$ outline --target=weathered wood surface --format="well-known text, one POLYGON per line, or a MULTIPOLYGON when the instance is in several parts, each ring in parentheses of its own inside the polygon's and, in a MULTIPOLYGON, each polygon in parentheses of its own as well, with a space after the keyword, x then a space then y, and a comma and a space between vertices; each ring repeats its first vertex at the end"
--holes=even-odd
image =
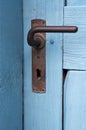
POLYGON ((24 108, 24 112, 25 116, 24 121, 25 130, 29 130, 27 129, 34 130, 61 130, 62 124, 62 34, 47 34, 46 51, 46 93, 42 94, 33 93, 32 90, 32 78, 31 76, 32 74, 31 47, 28 46, 27 41, 27 33, 31 26, 31 19, 35 19, 36 18, 41 19, 45 19, 48 26, 49 25, 62 25, 63 23, 63 0, 48 0, 50 1, 42 0, 33 0, 35 1, 29 0, 24 0, 24 7, 23 5, 24 11, 24 55, 25 53, 24 60, 24 92, 25 90, 24 97, 24 103, 25 107, 24 108))
POLYGON ((65 90, 64 93, 64 130, 85 130, 86 128, 86 71, 68 71, 68 73, 65 81, 64 90, 65 90))
POLYGON ((66 6, 64 9, 64 25, 73 25, 78 26, 78 31, 77 33, 69 34, 64 34, 64 49, 63 64, 63 68, 70 69, 82 70, 86 70, 86 7, 81 6, 83 7, 81 7, 77 6, 79 7, 74 6, 76 7, 72 6, 66 6))
POLYGON ((86 0, 66 0, 67 2, 67 6, 85 6, 86 4, 86 0))
POLYGON ((78 26, 78 32, 75 34, 65 34, 64 37, 64 63, 63 67, 69 70, 66 77, 64 87, 64 130, 85 130, 86 128, 86 0, 68 0, 67 2, 67 6, 65 6, 64 11, 64 24, 67 25, 74 25, 78 26), (72 71, 73 68, 76 71, 72 71), (82 71, 83 70, 85 71, 82 71))
POLYGON ((18 0, 11 1, 11 0, 4 1, 6 0, 0 0, 0 130, 22 130, 22 71, 23 63, 22 65, 23 49, 23 39, 22 34, 23 36, 22 27, 22 1, 20 0, 16 1, 18 0))

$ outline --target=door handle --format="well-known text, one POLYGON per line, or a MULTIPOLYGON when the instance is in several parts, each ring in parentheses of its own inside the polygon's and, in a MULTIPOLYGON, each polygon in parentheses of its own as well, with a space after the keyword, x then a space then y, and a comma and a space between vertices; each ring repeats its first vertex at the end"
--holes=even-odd
POLYGON ((33 92, 40 93, 42 93, 46 91, 46 81, 45 77, 46 73, 46 49, 45 45, 46 41, 46 34, 44 33, 73 33, 77 32, 78 28, 77 26, 46 26, 46 21, 44 20, 39 19, 35 19, 31 21, 31 26, 32 26, 28 33, 27 38, 28 45, 32 46, 32 88, 33 92))
POLYGON ((32 27, 28 33, 27 37, 27 41, 29 45, 33 47, 38 47, 39 49, 42 43, 43 39, 45 40, 44 36, 40 33, 72 33, 77 32, 78 28, 77 26, 38 26, 36 27, 32 27), (37 38, 34 38, 34 37, 36 33, 38 33, 37 38))

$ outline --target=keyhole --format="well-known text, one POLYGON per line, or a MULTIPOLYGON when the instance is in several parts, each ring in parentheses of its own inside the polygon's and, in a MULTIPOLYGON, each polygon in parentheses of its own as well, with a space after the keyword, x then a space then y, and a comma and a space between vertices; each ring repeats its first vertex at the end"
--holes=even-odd
POLYGON ((41 70, 40 69, 36 69, 37 77, 38 81, 39 80, 41 79, 41 70))

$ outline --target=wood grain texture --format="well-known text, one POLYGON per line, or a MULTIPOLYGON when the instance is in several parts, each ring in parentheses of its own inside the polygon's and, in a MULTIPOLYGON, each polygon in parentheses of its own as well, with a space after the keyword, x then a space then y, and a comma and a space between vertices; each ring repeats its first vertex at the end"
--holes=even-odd
POLYGON ((18 0, 13 1, 9 0, 8 1, 0 0, 0 130, 22 130, 22 65, 23 67, 22 60, 23 48, 22 39, 23 41, 22 34, 22 1, 20 0, 16 1, 18 0))
POLYGON ((64 105, 65 103, 64 108, 64 130, 85 130, 86 128, 86 71, 68 71, 68 73, 65 81, 64 90, 65 90, 64 93, 64 105))
POLYGON ((86 31, 86 7, 78 7, 80 6, 76 7, 68 6, 67 8, 67 5, 64 9, 64 25, 73 25, 78 26, 78 31, 77 33, 69 34, 64 34, 64 53, 63 64, 63 68, 68 69, 84 70, 86 70, 86 35, 85 37, 86 31))
POLYGON ((86 0, 66 0, 67 2, 67 6, 86 6, 86 0))
POLYGON ((24 19, 24 92, 25 90, 24 97, 24 102, 25 108, 24 106, 25 120, 24 118, 25 125, 24 123, 25 128, 23 129, 28 130, 28 129, 33 130, 61 130, 62 126, 62 35, 60 34, 47 34, 46 51, 46 93, 42 94, 33 93, 32 90, 32 80, 31 76, 32 74, 31 47, 29 47, 26 40, 27 38, 27 33, 30 28, 31 24, 31 19, 39 18, 47 20, 46 21, 48 26, 49 25, 62 25, 63 23, 63 1, 61 0, 53 0, 55 1, 49 0, 50 1, 44 0, 33 0, 35 1, 29 0, 24 0, 24 7, 23 5, 24 11, 24 15, 23 13, 24 19))

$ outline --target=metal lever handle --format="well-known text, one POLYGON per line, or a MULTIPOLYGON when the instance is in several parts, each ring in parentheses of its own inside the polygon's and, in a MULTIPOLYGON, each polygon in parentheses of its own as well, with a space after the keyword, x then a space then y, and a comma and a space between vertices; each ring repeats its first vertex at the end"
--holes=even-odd
MULTIPOLYGON (((40 38, 36 39, 34 39, 34 35, 37 33, 44 33, 46 32, 51 33, 55 32, 53 33, 72 33, 77 32, 78 28, 77 26, 42 26, 44 27, 40 26, 39 27, 35 27, 31 28, 29 32, 28 31, 27 41, 30 46, 35 47, 36 47, 40 46, 41 42, 41 39, 40 38)), ((40 34, 39 35, 39 37, 41 37, 40 34)))
POLYGON ((79 29, 75 26, 46 26, 46 21, 42 19, 34 19, 32 20, 31 21, 31 28, 29 32, 28 31, 27 41, 29 45, 33 47, 32 50, 32 88, 33 92, 42 93, 42 92, 46 92, 46 78, 45 80, 46 76, 46 45, 45 47, 46 41, 46 34, 45 34, 46 32, 51 33, 73 33, 77 31, 79 29))

